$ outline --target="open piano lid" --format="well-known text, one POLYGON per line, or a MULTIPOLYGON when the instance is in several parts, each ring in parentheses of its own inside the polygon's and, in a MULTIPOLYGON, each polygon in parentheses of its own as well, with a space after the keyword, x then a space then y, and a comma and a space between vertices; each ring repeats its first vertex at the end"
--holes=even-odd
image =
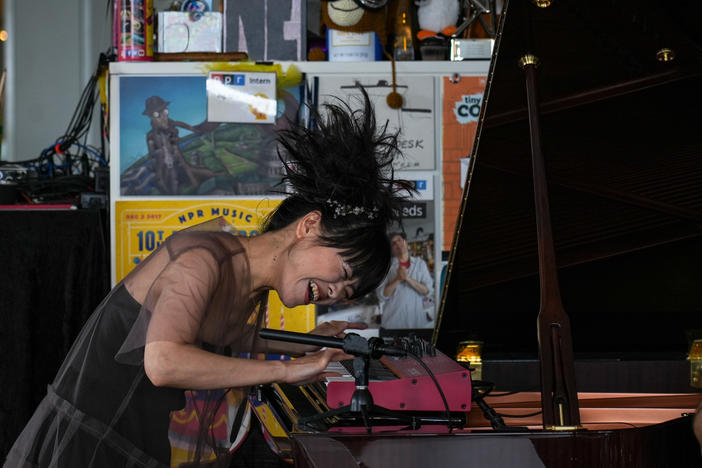
POLYGON ((461 340, 476 339, 484 341, 483 359, 534 358, 538 355, 536 320, 539 307, 539 283, 533 183, 524 73, 517 62, 527 51, 541 59, 537 75, 541 122, 541 138, 546 167, 551 215, 562 303, 570 318, 575 358, 683 359, 697 330, 702 330, 702 118, 702 27, 702 1, 686 0, 670 3, 647 0, 628 0, 613 2, 584 2, 577 0, 555 0, 549 8, 539 8, 527 0, 506 1, 500 25, 468 176, 433 339, 436 346, 451 356, 461 340), (676 58, 667 62, 657 60, 657 52, 668 47, 676 58))

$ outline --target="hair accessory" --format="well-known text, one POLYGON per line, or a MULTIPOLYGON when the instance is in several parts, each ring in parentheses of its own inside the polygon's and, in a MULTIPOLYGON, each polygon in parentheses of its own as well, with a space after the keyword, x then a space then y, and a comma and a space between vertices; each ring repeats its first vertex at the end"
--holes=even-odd
POLYGON ((374 206, 371 210, 361 206, 355 206, 344 204, 330 198, 325 202, 334 208, 333 218, 343 217, 349 215, 355 215, 357 216, 365 214, 369 220, 378 217, 378 208, 374 206))

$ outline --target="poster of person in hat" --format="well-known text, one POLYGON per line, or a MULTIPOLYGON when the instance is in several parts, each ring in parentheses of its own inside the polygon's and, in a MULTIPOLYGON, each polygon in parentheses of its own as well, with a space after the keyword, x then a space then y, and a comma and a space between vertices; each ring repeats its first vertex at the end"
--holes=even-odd
POLYGON ((195 128, 186 123, 170 119, 168 108, 169 103, 159 96, 155 95, 146 99, 146 107, 142 114, 150 118, 152 127, 146 136, 149 157, 155 174, 155 182, 162 194, 174 195, 180 193, 181 180, 196 188, 201 182, 215 176, 215 172, 205 167, 199 166, 200 161, 196 160, 191 163, 186 161, 178 145, 178 127, 197 132, 195 128))
POLYGON ((300 82, 278 88, 278 108, 275 124, 212 122, 207 117, 206 75, 138 75, 119 76, 118 86, 119 90, 118 112, 119 128, 116 153, 112 161, 119 170, 119 195, 124 196, 155 197, 168 196, 269 196, 280 193, 275 187, 280 179, 282 164, 278 157, 274 136, 278 129, 297 119, 303 94, 300 82))

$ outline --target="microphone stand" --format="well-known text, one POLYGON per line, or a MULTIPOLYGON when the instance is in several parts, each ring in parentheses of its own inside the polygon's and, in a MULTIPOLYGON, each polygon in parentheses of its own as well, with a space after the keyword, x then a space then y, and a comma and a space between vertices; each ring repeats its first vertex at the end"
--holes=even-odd
POLYGON ((371 433, 374 417, 384 417, 396 423, 408 425, 410 429, 415 430, 420 428, 423 422, 445 424, 448 428, 459 427, 465 423, 465 419, 457 416, 420 416, 391 410, 374 404, 373 397, 369 389, 369 375, 370 359, 378 359, 384 355, 403 357, 407 355, 406 351, 391 346, 387 346, 382 339, 373 336, 368 340, 358 334, 350 333, 343 338, 338 338, 263 328, 259 333, 260 338, 303 344, 308 344, 323 347, 331 347, 341 349, 348 354, 354 355, 353 366, 355 386, 349 405, 336 408, 309 416, 301 417, 298 422, 303 425, 325 418, 349 416, 356 418, 360 415, 367 433, 371 433))

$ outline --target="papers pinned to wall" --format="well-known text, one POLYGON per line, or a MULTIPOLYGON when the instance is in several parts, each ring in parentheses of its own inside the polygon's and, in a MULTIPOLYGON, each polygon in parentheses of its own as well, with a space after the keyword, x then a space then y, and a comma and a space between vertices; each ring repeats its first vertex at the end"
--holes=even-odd
POLYGON ((399 131, 398 144, 405 157, 396 159, 393 166, 397 170, 433 170, 435 166, 435 111, 434 76, 397 76, 396 91, 404 98, 400 109, 389 108, 386 99, 389 93, 393 91, 391 75, 347 75, 327 75, 319 77, 317 87, 318 103, 333 102, 338 98, 347 103, 354 109, 361 108, 363 102, 361 92, 356 84, 361 84, 366 90, 375 108, 377 123, 381 126, 388 122, 389 132, 399 131))

